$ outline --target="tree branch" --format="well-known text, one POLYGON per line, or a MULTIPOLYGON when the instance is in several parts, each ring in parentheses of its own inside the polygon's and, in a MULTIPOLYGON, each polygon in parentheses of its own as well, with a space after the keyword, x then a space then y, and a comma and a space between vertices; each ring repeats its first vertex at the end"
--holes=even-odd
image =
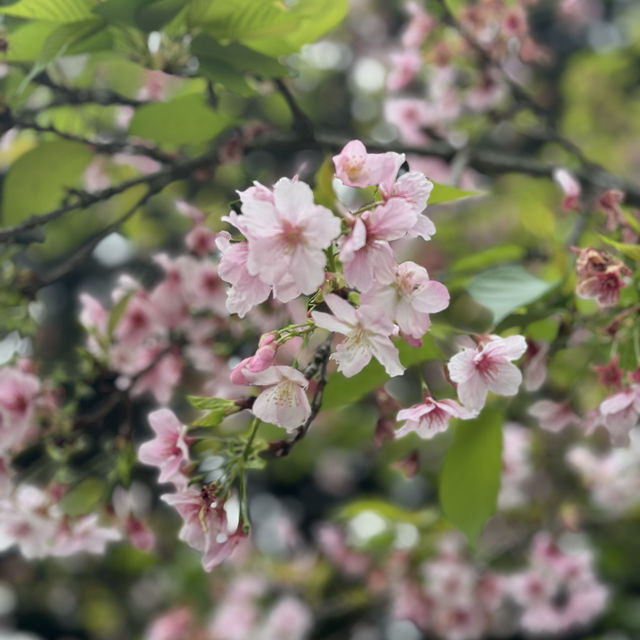
POLYGON ((275 84, 279 92, 284 98, 291 113, 293 121, 293 129, 298 133, 302 140, 307 140, 311 141, 315 139, 314 128, 313 123, 299 105, 290 90, 282 79, 279 78, 275 80, 275 84))
POLYGON ((58 219, 68 212, 80 209, 84 209, 99 202, 105 201, 138 185, 146 185, 157 192, 172 182, 186 178, 196 169, 217 164, 218 160, 218 149, 213 149, 201 155, 179 161, 172 165, 149 174, 139 176, 104 189, 93 192, 70 190, 68 200, 52 211, 42 214, 33 215, 17 224, 0 229, 0 243, 9 243, 16 237, 28 231, 58 219))

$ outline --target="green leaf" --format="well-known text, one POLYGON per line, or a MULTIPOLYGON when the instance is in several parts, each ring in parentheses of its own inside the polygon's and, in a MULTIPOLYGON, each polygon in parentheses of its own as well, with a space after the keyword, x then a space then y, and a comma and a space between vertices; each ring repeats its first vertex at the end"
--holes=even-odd
POLYGON ((616 248, 619 252, 628 257, 636 261, 640 262, 640 244, 630 244, 618 242, 607 237, 603 235, 600 235, 600 239, 606 243, 616 248))
POLYGON ((136 18, 137 12, 150 0, 107 0, 94 7, 93 12, 99 15, 112 24, 136 27, 136 18))
POLYGON ((197 409, 208 411, 208 413, 194 421, 193 426, 200 426, 211 427, 219 425, 225 417, 233 413, 237 412, 239 408, 234 401, 225 398, 188 396, 190 403, 197 409))
POLYGON ((494 324, 497 324, 515 310, 533 302, 555 287, 557 283, 549 283, 534 276, 519 265, 503 265, 487 271, 478 275, 469 282, 466 289, 475 300, 489 309, 493 314, 494 324))
POLYGON ((467 197, 483 195, 482 192, 465 190, 452 186, 438 183, 433 181, 433 188, 428 200, 428 204, 434 204, 452 201, 467 197))
POLYGON ((65 189, 76 186, 84 170, 94 156, 89 148, 79 143, 68 141, 41 142, 37 147, 21 156, 11 167, 5 179, 2 201, 2 220, 5 225, 15 224, 33 214, 41 214, 53 209, 59 205, 66 195, 65 189))
POLYGON ((502 464, 502 428, 503 418, 502 413, 494 409, 485 409, 480 417, 474 420, 460 421, 456 424, 454 441, 447 452, 440 478, 440 502, 445 516, 466 535, 470 542, 474 542, 489 517, 494 513, 499 489, 502 464))
POLYGON ((84 52, 81 47, 78 51, 79 44, 91 41, 94 36, 104 29, 104 22, 100 19, 93 18, 88 20, 62 24, 46 38, 39 55, 36 67, 41 69, 56 58, 64 55, 69 52, 73 46, 77 49, 72 53, 80 53, 84 52))
POLYGON ((111 337, 118 323, 122 317, 125 311, 129 301, 135 292, 134 290, 130 290, 121 297, 112 309, 108 319, 107 334, 111 337))
POLYGON ((289 69, 273 58, 253 50, 241 44, 234 42, 224 45, 209 36, 202 34, 194 39, 191 45, 191 50, 201 61, 207 61, 213 64, 221 61, 241 73, 251 72, 255 75, 271 78, 287 75, 289 69))
POLYGON ((86 514, 98 505, 104 494, 106 489, 105 481, 96 477, 88 477, 70 489, 59 502, 59 506, 66 515, 75 516, 86 514))
POLYGON ((313 42, 317 40, 340 23, 346 15, 348 10, 348 0, 299 0, 289 8, 290 14, 296 17, 296 28, 278 37, 261 37, 253 38, 247 41, 251 47, 270 55, 282 55, 294 53, 300 49, 304 44, 313 42))
MULTIPOLYGON (((390 378, 382 366, 377 360, 373 360, 360 372, 354 376, 347 378, 341 373, 336 371, 329 376, 323 398, 322 409, 336 408, 355 403, 365 395, 384 384, 390 378)), ((397 346, 402 364, 406 367, 431 359, 437 359, 441 354, 429 334, 423 337, 423 345, 417 348, 412 347, 403 341, 398 341, 397 346)))
POLYGON ((231 2, 213 2, 209 0, 193 0, 189 7, 187 15, 187 22, 190 27, 203 28, 206 32, 215 37, 231 40, 240 40, 268 36, 279 36, 298 27, 298 22, 290 10, 282 3, 278 3, 271 0, 235 0, 231 2))
POLYGON ((363 512, 370 511, 374 512, 393 523, 404 522, 423 527, 431 525, 436 521, 438 516, 433 509, 408 510, 394 503, 381 498, 371 497, 373 498, 360 498, 346 504, 338 508, 333 517, 338 520, 350 520, 363 512))
POLYGON ((19 17, 50 21, 51 22, 67 23, 89 19, 92 17, 93 0, 22 0, 8 6, 0 6, 0 13, 19 17))
POLYGON ((137 25, 145 31, 149 31, 158 30, 177 16, 184 8, 188 4, 190 0, 155 0, 147 4, 138 10, 135 17, 137 25))
POLYGON ((34 21, 30 21, 22 24, 7 35, 9 47, 5 58, 10 61, 31 61, 35 60, 40 56, 43 44, 52 32, 56 30, 58 26, 56 23, 34 21))
POLYGON ((129 134, 137 136, 163 144, 190 144, 203 143, 213 138, 233 123, 233 119, 227 114, 214 110, 207 105, 203 97, 197 94, 190 94, 165 102, 159 102, 146 105, 138 108, 130 124, 129 134))
POLYGON ((452 273, 459 273, 467 271, 477 271, 485 268, 497 263, 504 263, 510 261, 516 261, 522 258, 525 253, 524 247, 517 245, 501 245, 484 250, 471 253, 460 258, 453 263, 451 267, 452 273))

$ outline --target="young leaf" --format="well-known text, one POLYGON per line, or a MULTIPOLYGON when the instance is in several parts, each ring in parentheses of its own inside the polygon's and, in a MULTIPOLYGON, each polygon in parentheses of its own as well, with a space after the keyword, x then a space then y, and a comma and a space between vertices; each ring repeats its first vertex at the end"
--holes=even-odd
POLYGON ((198 409, 207 411, 208 413, 194 421, 193 426, 201 426, 210 427, 217 426, 227 416, 238 411, 239 407, 231 400, 223 398, 209 398, 205 397, 189 396, 188 398, 193 407, 198 409))
POLYGON ((619 252, 628 257, 640 263, 640 244, 630 244, 618 242, 611 239, 603 235, 600 235, 601 240, 610 245, 616 248, 619 252))
POLYGON ((434 204, 452 201, 467 197, 484 195, 481 192, 465 190, 452 186, 433 182, 433 188, 429 197, 428 204, 434 204))
POLYGON ((225 129, 232 124, 233 120, 229 115, 212 109, 205 102, 203 97, 197 94, 190 94, 175 98, 169 101, 149 104, 138 108, 130 124, 130 134, 154 141, 163 144, 193 144, 205 142, 215 137, 225 129))
POLYGON ((485 409, 478 419, 466 421, 458 421, 455 431, 455 440, 447 452, 440 478, 440 502, 445 516, 465 534, 470 542, 474 542, 487 520, 494 512, 499 489, 502 464, 502 430, 503 414, 495 409, 485 409))
POLYGON ((7 6, 0 6, 0 13, 17 17, 37 19, 60 23, 67 23, 84 20, 92 18, 92 9, 94 5, 93 0, 21 0, 7 6))
POLYGON ((519 265, 502 265, 479 274, 469 282, 466 288, 469 293, 475 300, 489 309, 493 314, 494 324, 497 324, 518 308, 533 302, 555 287, 557 283, 549 283, 534 276, 519 265))
POLYGON ((65 194, 65 189, 76 186, 84 170, 93 157, 91 150, 84 145, 72 141, 57 140, 59 141, 44 142, 22 156, 11 166, 4 182, 2 205, 3 224, 15 224, 31 215, 43 213, 59 205, 65 194))
POLYGON ((78 516, 89 512, 99 503, 104 494, 106 487, 104 480, 96 477, 88 477, 70 489, 59 502, 59 506, 64 513, 71 516, 78 516))

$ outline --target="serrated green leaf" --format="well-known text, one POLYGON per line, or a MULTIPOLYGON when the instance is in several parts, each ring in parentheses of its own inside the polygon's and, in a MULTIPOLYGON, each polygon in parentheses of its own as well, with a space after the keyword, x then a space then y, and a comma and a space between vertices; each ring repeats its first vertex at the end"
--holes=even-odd
POLYGON ((486 408, 478 419, 457 422, 454 441, 447 452, 440 478, 440 502, 445 516, 466 535, 472 544, 481 531, 486 521, 495 511, 500 482, 502 463, 502 430, 503 416, 500 411, 486 408))
POLYGON ((241 73, 250 72, 256 75, 272 78, 286 75, 288 71, 286 67, 273 58, 253 50, 237 42, 232 42, 224 45, 209 36, 201 34, 194 39, 191 46, 191 52, 198 57, 200 61, 208 61, 213 64, 222 62, 241 73))
POLYGON ((231 2, 211 2, 211 0, 193 0, 189 7, 187 14, 187 22, 189 26, 202 28, 213 37, 231 40, 240 40, 268 36, 279 36, 298 27, 297 19, 283 3, 277 3, 272 0, 235 0, 231 2))
POLYGON ((67 23, 85 20, 92 17, 93 0, 21 0, 13 4, 6 6, 0 6, 0 13, 13 16, 62 23, 67 23))
POLYGON ((494 324, 498 323, 514 311, 533 302, 555 287, 557 283, 549 283, 536 277, 518 265, 503 265, 479 274, 468 283, 466 289, 475 300, 490 310, 493 314, 494 324))
POLYGON ((97 477, 88 477, 70 489, 63 497, 58 504, 62 511, 66 514, 72 516, 76 516, 85 514, 89 512, 98 505, 104 494, 106 489, 106 485, 105 481, 97 477))
POLYGON ((136 12, 135 19, 137 26, 146 31, 158 30, 171 21, 186 7, 190 0, 156 0, 151 2, 147 2, 136 12))
MULTIPOLYGON (((334 372, 329 377, 323 398, 322 409, 336 408, 355 403, 369 392, 383 385, 390 378, 382 366, 377 360, 372 360, 363 370, 354 376, 348 378, 339 372, 334 372)), ((431 359, 438 358, 441 354, 429 334, 423 336, 423 343, 421 347, 412 347, 402 340, 396 344, 402 364, 406 367, 431 359)))
POLYGON ((607 237, 603 235, 600 235, 601 240, 610 245, 616 248, 619 252, 628 257, 636 261, 640 262, 640 244, 630 244, 618 242, 607 237))
POLYGON ((129 133, 162 144, 193 144, 206 142, 216 136, 233 123, 233 119, 228 115, 210 108, 206 103, 203 97, 197 94, 190 94, 165 102, 159 102, 145 105, 137 109, 130 125, 129 133))
POLYGON ((58 140, 50 142, 43 142, 33 149, 20 157, 11 167, 5 178, 2 201, 2 222, 7 225, 16 224, 30 215, 44 213, 58 206, 66 194, 64 189, 77 186, 84 170, 93 157, 91 150, 84 145, 75 142, 58 140))
POLYGON ((348 0, 300 0, 289 8, 290 14, 296 18, 296 27, 278 37, 248 37, 247 43, 253 48, 269 55, 284 55, 297 52, 304 44, 314 42, 338 25, 345 17, 348 10, 348 0))

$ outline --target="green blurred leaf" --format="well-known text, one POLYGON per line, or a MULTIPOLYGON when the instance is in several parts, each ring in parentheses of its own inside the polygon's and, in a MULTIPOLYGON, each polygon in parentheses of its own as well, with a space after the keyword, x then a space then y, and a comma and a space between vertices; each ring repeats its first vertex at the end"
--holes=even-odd
POLYGON ((51 22, 67 23, 84 20, 92 18, 92 8, 95 6, 93 0, 22 0, 8 6, 0 6, 0 13, 19 17, 50 21, 51 22))
POLYGON ((428 200, 428 204, 434 204, 452 201, 467 197, 484 195, 481 193, 483 192, 464 190, 460 188, 431 181, 433 182, 433 188, 428 200))
POLYGON ((234 42, 224 45, 209 36, 202 34, 193 39, 191 50, 201 61, 206 61, 214 65, 219 62, 225 63, 240 73, 250 72, 256 75, 270 78, 283 76, 288 73, 288 69, 274 58, 255 51, 241 44, 234 42))
POLYGON ((358 515, 363 512, 372 511, 393 523, 402 522, 407 522, 422 527, 428 526, 432 524, 436 521, 438 516, 433 509, 408 510, 394 503, 381 498, 372 497, 374 498, 360 498, 346 504, 338 508, 333 517, 338 520, 348 520, 358 515))
POLYGON ((32 61, 37 59, 40 55, 42 50, 43 44, 47 39, 58 27, 57 23, 33 21, 22 24, 7 35, 9 45, 6 57, 8 61, 32 61))
POLYGON ((193 0, 189 7, 187 14, 187 22, 190 27, 202 28, 212 36, 232 40, 241 40, 265 36, 278 36, 296 28, 298 24, 296 18, 292 13, 283 3, 278 3, 271 0, 235 0, 231 2, 213 2, 209 0, 193 0))
POLYGON ((137 25, 146 31, 158 30, 171 21, 183 10, 190 0, 157 0, 150 2, 146 2, 137 12, 135 17, 137 25))
POLYGON ((16 224, 30 215, 44 213, 58 206, 66 195, 65 188, 77 186, 82 173, 93 157, 91 150, 83 144, 67 141, 41 142, 37 147, 21 156, 11 167, 5 179, 2 202, 2 219, 5 224, 16 224))
POLYGON ((296 18, 296 28, 278 37, 253 37, 247 42, 250 46, 264 53, 271 55, 282 55, 294 53, 300 49, 304 44, 313 42, 317 40, 340 23, 346 15, 348 10, 348 0, 299 0, 288 9, 291 15, 296 18))
MULTIPOLYGON (((341 373, 336 371, 329 376, 323 398, 322 409, 336 408, 355 403, 366 394, 384 384, 390 378, 382 366, 377 360, 373 360, 360 372, 354 376, 347 378, 341 373)), ((396 343, 402 364, 406 367, 431 359, 440 357, 440 351, 429 334, 423 337, 423 345, 417 348, 412 347, 402 340, 396 343)))
POLYGON ((454 441, 447 452, 440 478, 440 502, 445 516, 465 534, 472 544, 482 529, 487 519, 494 513, 499 489, 502 464, 502 430, 503 416, 501 412, 494 409, 485 409, 478 419, 457 422, 454 441))
POLYGON ((101 16, 111 24, 131 26, 136 26, 136 18, 137 12, 150 0, 106 0, 93 8, 93 12, 101 16))
POLYGON ((616 248, 619 252, 628 257, 636 261, 640 262, 640 244, 629 244, 618 242, 607 237, 603 235, 600 235, 600 239, 606 243, 616 248))
POLYGON ((104 494, 106 489, 106 485, 104 480, 96 477, 88 477, 70 489, 59 502, 59 506, 65 514, 72 516, 76 516, 88 513, 99 503, 104 494))
MULTIPOLYGON (((75 47, 74 53, 80 53, 85 52, 81 45, 88 43, 89 47, 87 50, 91 50, 95 41, 93 37, 105 28, 104 22, 100 19, 93 18, 88 20, 62 24, 46 38, 39 55, 36 67, 41 69, 56 58, 64 55, 69 52, 72 47, 75 47)), ((108 36, 104 43, 110 42, 108 36)))
POLYGON ((165 102, 159 102, 146 105, 138 108, 130 124, 130 134, 160 143, 169 144, 193 144, 205 142, 213 138, 233 123, 233 119, 227 114, 214 110, 207 105, 203 97, 197 94, 190 94, 165 102))
POLYGON ((533 302, 555 287, 556 283, 546 282, 534 276, 519 265, 503 265, 480 274, 471 280, 466 287, 467 290, 474 299, 489 309, 493 314, 494 324, 497 324, 511 313, 521 307, 533 302))
POLYGON ((452 264, 451 269, 452 273, 458 273, 466 271, 477 271, 497 263, 504 263, 510 261, 515 261, 521 259, 525 253, 524 247, 517 245, 499 245, 485 250, 471 253, 460 258, 452 264))

